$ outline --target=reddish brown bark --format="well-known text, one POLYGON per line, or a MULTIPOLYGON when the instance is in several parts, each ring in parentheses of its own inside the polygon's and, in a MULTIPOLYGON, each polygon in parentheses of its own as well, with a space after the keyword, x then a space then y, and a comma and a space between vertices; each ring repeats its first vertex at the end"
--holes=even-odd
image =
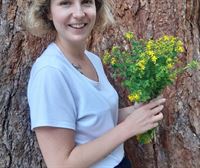
MULTIPOLYGON (((0 106, 0 167, 35 167, 33 168, 45 167, 40 153, 38 149, 38 145, 34 135, 30 130, 30 124, 28 114, 28 108, 26 94, 27 81, 29 76, 30 69, 37 56, 47 45, 52 38, 50 35, 43 39, 37 38, 32 36, 25 31, 23 24, 23 17, 30 1, 26 1, 22 0, 14 1, 9 0, 5 1, 0 1, 0 18, 1 22, 0 27, 0 106)), ((200 154, 200 84, 199 71, 191 71, 184 74, 178 78, 174 85, 167 88, 164 93, 167 101, 164 111, 165 116, 157 131, 157 137, 154 143, 149 145, 139 145, 135 139, 133 138, 126 142, 125 150, 131 161, 134 168, 149 168, 153 167, 157 168, 200 168, 200 162, 199 160, 200 154)), ((157 38, 164 34, 172 35, 180 37, 183 41, 185 45, 185 52, 182 56, 182 60, 183 64, 192 59, 200 60, 200 0, 153 0, 149 1, 145 0, 114 0, 113 10, 116 21, 116 25, 106 30, 101 34, 94 31, 88 46, 92 50, 101 56, 104 50, 111 48, 112 45, 117 44, 123 45, 122 37, 124 32, 129 30, 134 32, 138 37, 149 38, 157 38)), ((119 81, 118 83, 109 78, 120 94, 120 105, 124 106, 129 104, 126 98, 127 92, 120 87, 119 81)), ((108 76, 110 76, 108 67, 106 67, 108 76)))

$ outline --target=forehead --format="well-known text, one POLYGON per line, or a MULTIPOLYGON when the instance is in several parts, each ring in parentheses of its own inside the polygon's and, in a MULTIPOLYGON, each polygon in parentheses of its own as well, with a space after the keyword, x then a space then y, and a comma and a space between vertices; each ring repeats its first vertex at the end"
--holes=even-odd
MULTIPOLYGON (((47 2, 55 2, 64 1, 68 1, 73 2, 78 1, 82 2, 80 1, 86 1, 84 0, 47 0, 47 2)), ((101 0, 90 0, 96 2, 101 2, 101 0)))
MULTIPOLYGON (((81 1, 79 2, 85 1, 89 1, 87 0, 46 0, 46 1, 50 7, 52 3, 58 3, 64 1, 62 2, 68 1, 66 2, 70 1, 69 2, 81 1)), ((99 12, 99 10, 102 6, 104 4, 104 0, 90 0, 93 1, 95 4, 97 12, 99 12)))

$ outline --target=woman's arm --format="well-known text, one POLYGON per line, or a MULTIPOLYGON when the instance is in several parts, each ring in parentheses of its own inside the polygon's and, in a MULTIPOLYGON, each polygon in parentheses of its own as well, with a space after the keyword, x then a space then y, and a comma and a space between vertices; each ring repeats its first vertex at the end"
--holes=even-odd
POLYGON ((125 141, 128 137, 125 132, 126 132, 125 128, 121 125, 119 125, 102 136, 88 143, 81 145, 76 146, 74 139, 75 132, 73 130, 67 129, 48 127, 41 127, 36 129, 36 134, 39 144, 41 150, 46 164, 48 168, 87 168, 105 157, 111 152, 119 145, 125 141))
POLYGON ((47 166, 49 168, 56 168, 54 167, 63 168, 87 168, 104 158, 110 153, 119 145, 128 139, 133 136, 144 132, 157 126, 158 124, 157 122, 163 118, 162 112, 160 113, 163 108, 164 99, 159 99, 159 100, 152 102, 141 107, 136 110, 128 116, 125 120, 109 131, 100 137, 92 141, 85 144, 80 145, 76 145, 74 141, 75 133, 73 130, 60 128, 48 127, 40 127, 35 129, 36 134, 39 144, 41 150, 47 166))

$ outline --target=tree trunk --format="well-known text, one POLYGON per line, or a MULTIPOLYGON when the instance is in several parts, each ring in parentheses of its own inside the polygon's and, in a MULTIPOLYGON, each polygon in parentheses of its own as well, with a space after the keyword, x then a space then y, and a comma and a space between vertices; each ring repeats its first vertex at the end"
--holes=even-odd
MULTIPOLYGON (((53 38, 49 35, 42 39, 34 37, 26 32, 23 25, 23 17, 30 1, 20 0, 16 1, 10 0, 4 1, 0 1, 0 84, 0 167, 5 168, 9 167, 40 168, 45 166, 41 156, 35 136, 30 130, 30 125, 26 93, 27 83, 29 76, 31 66, 36 58, 53 38)), ((173 86, 168 87, 163 94, 167 101, 164 111, 164 119, 157 130, 157 137, 153 143, 148 145, 139 145, 134 137, 127 141, 125 146, 126 152, 131 161, 134 168, 200 168, 200 112, 200 71, 189 71, 179 77, 173 86)), ((185 52, 181 59, 184 64, 193 59, 200 60, 200 0, 126 0, 122 1, 118 0, 114 0, 113 11, 116 21, 116 25, 104 31, 103 35, 97 32, 93 32, 90 40, 88 46, 91 50, 102 56, 104 49, 109 49, 115 44, 123 44, 122 37, 124 32, 129 31, 133 31, 138 37, 147 38, 156 38, 165 34, 177 36, 182 39, 185 45, 185 52)), ((121 85, 109 78, 120 94, 120 105, 124 106, 129 104, 126 98, 127 92, 119 86, 121 85)), ((106 68, 108 76, 110 76, 107 66, 106 68)))

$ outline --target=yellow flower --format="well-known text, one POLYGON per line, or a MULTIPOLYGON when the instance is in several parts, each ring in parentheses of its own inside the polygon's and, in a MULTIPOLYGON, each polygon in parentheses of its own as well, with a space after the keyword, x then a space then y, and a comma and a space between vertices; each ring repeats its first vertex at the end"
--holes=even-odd
POLYGON ((112 48, 112 52, 114 52, 118 50, 120 48, 117 46, 113 46, 112 48))
POLYGON ((178 51, 183 52, 184 52, 184 48, 183 47, 179 47, 178 50, 178 51))
POLYGON ((140 60, 136 65, 142 70, 146 69, 145 68, 145 60, 140 60))
POLYGON ((146 50, 148 51, 146 52, 150 57, 154 64, 156 63, 157 59, 156 55, 155 55, 154 51, 150 50, 146 50))
POLYGON ((171 63, 173 61, 172 58, 167 58, 166 62, 169 63, 171 63))
POLYGON ((184 52, 184 48, 182 46, 178 46, 180 47, 177 47, 177 51, 181 53, 184 52))
POLYGON ((157 60, 157 57, 155 55, 151 57, 151 59, 153 62, 155 64, 157 60))
POLYGON ((147 49, 147 50, 151 50, 153 46, 153 40, 149 40, 146 45, 147 49))
POLYGON ((176 51, 182 53, 180 52, 184 52, 183 44, 182 41, 178 40, 176 46, 177 44, 176 49, 176 51))
POLYGON ((172 58, 167 58, 166 63, 167 63, 167 67, 168 69, 172 69, 174 65, 177 60, 173 60, 172 58))
POLYGON ((133 33, 132 32, 129 32, 125 33, 124 37, 128 40, 132 40, 134 37, 133 33))
POLYGON ((177 74, 175 73, 171 73, 173 74, 169 74, 171 75, 169 76, 171 80, 175 80, 177 78, 177 74))
POLYGON ((103 62, 104 64, 108 64, 110 62, 110 58, 111 56, 108 51, 106 51, 103 57, 103 62))
POLYGON ((140 97, 140 95, 136 93, 128 95, 128 100, 129 98, 130 102, 139 101, 140 97))
POLYGON ((170 69, 172 69, 173 65, 174 64, 170 63, 168 65, 167 63, 167 68, 170 69))
POLYGON ((152 50, 148 50, 147 53, 150 57, 156 56, 155 55, 155 54, 152 50))
POLYGON ((166 41, 170 40, 169 36, 165 35, 163 37, 164 41, 166 41))
POLYGON ((111 58, 111 65, 115 65, 117 61, 116 62, 116 58, 111 58))

